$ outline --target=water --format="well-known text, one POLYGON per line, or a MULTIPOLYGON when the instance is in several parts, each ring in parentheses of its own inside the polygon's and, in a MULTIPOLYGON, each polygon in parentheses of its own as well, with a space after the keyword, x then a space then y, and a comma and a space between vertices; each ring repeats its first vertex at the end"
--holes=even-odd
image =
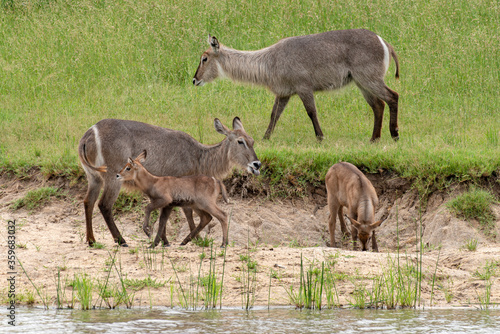
POLYGON ((399 334, 408 333, 500 333, 500 310, 449 309, 403 310, 345 310, 300 311, 290 308, 255 309, 247 312, 240 309, 225 309, 218 311, 189 311, 165 308, 152 308, 83 311, 77 310, 45 310, 38 308, 17 308, 16 315, 17 326, 13 327, 6 322, 7 309, 2 305, 1 316, 0 333, 158 333, 311 333, 395 333, 399 334))

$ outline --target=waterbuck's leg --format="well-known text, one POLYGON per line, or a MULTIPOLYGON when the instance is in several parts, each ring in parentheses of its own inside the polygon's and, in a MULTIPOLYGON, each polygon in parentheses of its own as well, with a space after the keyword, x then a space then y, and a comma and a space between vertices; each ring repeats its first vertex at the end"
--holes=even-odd
POLYGON ((310 92, 303 92, 297 93, 301 99, 308 115, 310 118, 313 124, 314 129, 317 139, 321 141, 324 137, 318 121, 316 108, 313 91, 308 91, 310 92))
POLYGON ((228 245, 228 227, 227 214, 218 207, 216 205, 215 207, 210 213, 214 216, 220 221, 223 233, 223 239, 221 247, 224 247, 228 245))
POLYGON ((374 125, 372 137, 370 141, 373 142, 377 141, 381 136, 381 132, 383 120, 384 106, 385 106, 384 101, 358 85, 365 99, 372 109, 374 114, 374 125))
POLYGON ((372 251, 374 252, 378 252, 378 248, 376 240, 375 231, 372 231, 372 251))
POLYGON ((182 209, 185 215, 189 225, 190 231, 193 231, 196 227, 194 221, 193 215, 193 211, 191 208, 187 207, 183 207, 182 209))
POLYGON ((149 237, 151 236, 150 216, 152 211, 153 211, 158 207, 152 202, 146 206, 145 211, 144 220, 142 228, 145 234, 149 237))
POLYGON ((94 207, 100 192, 102 185, 102 181, 100 178, 96 178, 91 175, 87 175, 88 181, 88 188, 86 196, 84 200, 84 205, 86 224, 86 235, 89 246, 93 246, 96 240, 93 233, 92 222, 92 218, 94 207))
POLYGON ((126 242, 121 235, 114 221, 112 213, 112 208, 118 197, 120 190, 121 185, 115 181, 108 179, 105 183, 103 194, 100 200, 98 205, 101 212, 112 235, 115 242, 124 247, 128 247, 126 242))
MULTIPOLYGON (((353 250, 357 250, 358 231, 357 229, 351 221, 351 233, 353 244, 353 250)), ((355 212, 350 211, 349 214, 349 218, 356 220, 358 219, 357 214, 357 212, 353 211, 355 212)))
POLYGON ((181 243, 181 245, 185 245, 195 237, 199 234, 212 219, 212 216, 206 212, 201 210, 196 211, 200 217, 200 222, 198 226, 193 230, 191 232, 181 243))
POLYGON ((386 86, 386 89, 390 92, 391 98, 387 101, 386 99, 386 103, 388 104, 390 111, 390 129, 391 135, 394 140, 398 140, 399 138, 398 116, 398 103, 399 95, 394 91, 393 91, 386 86))
POLYGON ((164 241, 164 246, 169 246, 169 243, 166 237, 166 222, 167 222, 173 207, 169 206, 163 208, 162 207, 160 216, 159 223, 158 231, 153 243, 149 248, 153 248, 157 246, 159 243, 160 239, 164 241))
POLYGON ((162 198, 160 198, 158 199, 151 200, 151 202, 146 206, 144 220, 142 228, 145 233, 148 237, 150 237, 152 232, 151 230, 151 226, 150 219, 151 212, 157 209, 163 208, 169 203, 162 198))
POLYGON ((290 98, 290 96, 281 97, 277 96, 276 96, 272 111, 270 122, 267 130, 264 136, 264 139, 269 139, 271 135, 274 130, 275 126, 290 98))
MULTIPOLYGON (((185 209, 189 209, 190 216, 192 221, 190 223, 188 219, 188 223, 190 224, 190 230, 191 232, 195 230, 196 228, 193 217, 193 210, 200 218, 200 225, 201 223, 201 218, 204 213, 203 211, 196 209, 187 208, 185 209), (191 225, 192 223, 192 227, 191 225)), ((206 213, 204 214, 209 217, 204 218, 209 220, 207 221, 205 227, 212 219, 213 218, 209 215, 206 215, 206 213)), ((194 235, 193 234, 192 239, 193 239, 198 237, 198 233, 194 235)))
POLYGON ((343 214, 343 206, 339 206, 338 211, 338 215, 340 223, 340 225, 342 233, 342 239, 346 238, 348 235, 348 233, 346 225, 343 214))
MULTIPOLYGON (((376 82, 370 82, 368 87, 363 87, 361 91, 365 90, 369 91, 374 95, 380 99, 386 102, 389 107, 390 115, 390 122, 389 126, 391 135, 394 140, 399 140, 398 115, 398 104, 399 94, 387 87, 383 81, 383 80, 376 82)), ((361 86, 358 84, 359 88, 361 86)))
POLYGON ((335 240, 336 221, 337 211, 339 210, 339 206, 338 203, 333 203, 329 201, 329 209, 330 213, 328 221, 328 226, 330 237, 330 247, 337 247, 335 240))

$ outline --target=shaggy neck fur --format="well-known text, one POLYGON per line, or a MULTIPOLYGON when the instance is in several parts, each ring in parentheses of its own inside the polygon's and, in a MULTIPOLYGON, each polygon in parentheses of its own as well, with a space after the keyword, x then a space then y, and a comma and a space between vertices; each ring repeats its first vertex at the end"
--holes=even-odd
POLYGON ((224 72, 219 74, 228 77, 233 80, 267 86, 271 79, 269 76, 270 71, 268 70, 270 57, 269 56, 269 48, 255 51, 241 51, 229 48, 221 45, 219 52, 219 59, 220 69, 224 72))
POLYGON ((231 162, 228 157, 229 155, 229 142, 227 138, 221 142, 217 144, 210 146, 206 146, 201 152, 199 167, 197 174, 202 175, 209 175, 214 177, 219 180, 220 180, 227 176, 231 169, 231 162))

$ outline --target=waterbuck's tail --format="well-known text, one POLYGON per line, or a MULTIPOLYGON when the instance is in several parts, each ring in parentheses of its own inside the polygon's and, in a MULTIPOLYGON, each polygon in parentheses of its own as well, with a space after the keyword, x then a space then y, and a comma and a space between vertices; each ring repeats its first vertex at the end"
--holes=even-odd
POLYGON ((229 202, 227 194, 226 189, 222 181, 218 180, 217 181, 218 183, 220 188, 223 199, 226 203, 230 203, 229 202))
POLYGON ((83 164, 93 170, 98 172, 103 173, 107 172, 107 167, 105 166, 96 167, 91 164, 88 160, 86 153, 86 146, 84 142, 82 145, 79 145, 79 155, 81 158, 83 164))
POLYGON ((386 43, 390 51, 390 53, 395 62, 396 66, 396 70, 395 77, 397 79, 399 79, 399 63, 397 55, 393 47, 387 43, 386 43))

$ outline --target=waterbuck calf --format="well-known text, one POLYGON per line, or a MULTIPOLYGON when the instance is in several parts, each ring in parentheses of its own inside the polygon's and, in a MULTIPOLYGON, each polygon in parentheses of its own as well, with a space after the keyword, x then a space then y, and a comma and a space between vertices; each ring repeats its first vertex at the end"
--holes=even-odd
POLYGON ((354 249, 356 248, 356 242, 358 235, 362 245, 362 250, 366 251, 369 240, 372 239, 372 251, 378 252, 375 234, 375 228, 379 226, 383 222, 379 221, 375 222, 375 209, 378 205, 378 198, 375 190, 372 184, 361 171, 352 164, 345 162, 340 162, 332 166, 327 173, 325 179, 328 205, 330 213, 329 220, 330 246, 335 248, 335 234, 336 216, 338 215, 342 232, 345 237, 347 232, 343 214, 343 207, 347 207, 348 213, 346 217, 351 221, 351 231, 354 249))
MULTIPOLYGON (((81 138, 78 149, 79 158, 88 180, 88 190, 84 201, 87 242, 92 246, 95 242, 92 226, 92 215, 95 203, 103 186, 103 193, 98 206, 115 241, 122 246, 128 246, 117 228, 112 215, 112 208, 119 194, 123 182, 116 180, 116 175, 127 162, 128 157, 136 156, 145 149, 154 157, 145 162, 145 166, 152 174, 164 176, 208 175, 220 179, 224 178, 235 166, 239 166, 258 176, 261 165, 253 148, 254 141, 252 137, 246 133, 239 118, 235 117, 233 121, 233 130, 230 130, 217 119, 213 121, 217 132, 227 137, 221 142, 214 145, 205 145, 198 142, 186 133, 133 121, 113 119, 105 119, 92 126, 81 138), (105 165, 108 169, 98 168, 105 165)), ((184 208, 191 231, 195 230, 195 226, 191 208, 184 208)), ((134 182, 124 182, 130 187, 134 188, 134 182)))
POLYGON ((296 94, 300 97, 313 124, 316 136, 320 141, 324 136, 318 121, 313 92, 339 89, 354 81, 374 112, 374 126, 371 141, 376 141, 381 135, 384 106, 384 101, 388 104, 390 112, 390 134, 395 141, 399 138, 398 121, 398 94, 386 86, 384 79, 392 56, 396 64, 396 78, 400 77, 398 59, 393 47, 373 32, 362 29, 332 31, 310 35, 285 38, 275 44, 263 49, 254 51, 241 51, 229 48, 219 43, 216 37, 209 36, 210 48, 203 53, 198 67, 193 79, 193 85, 200 86, 219 77, 227 77, 232 80, 265 86, 276 95, 269 125, 264 138, 269 139, 281 114, 286 106, 291 96, 296 94))
POLYGON ((162 238, 164 245, 169 245, 166 235, 166 224, 171 212, 174 207, 189 207, 199 214, 201 221, 197 228, 183 241, 181 245, 185 245, 188 241, 208 224, 214 215, 220 221, 223 233, 223 237, 222 248, 228 244, 228 229, 227 214, 218 207, 216 203, 218 197, 221 192, 224 200, 228 202, 226 191, 222 182, 212 177, 202 175, 178 177, 169 176, 157 177, 148 172, 146 168, 142 165, 145 161, 147 156, 147 151, 145 150, 133 160, 129 157, 128 162, 116 176, 117 180, 122 181, 133 181, 138 188, 150 198, 150 204, 146 206, 143 228, 149 227, 149 220, 151 212, 157 209, 161 209, 158 232, 152 246, 150 247, 155 247, 162 238))

